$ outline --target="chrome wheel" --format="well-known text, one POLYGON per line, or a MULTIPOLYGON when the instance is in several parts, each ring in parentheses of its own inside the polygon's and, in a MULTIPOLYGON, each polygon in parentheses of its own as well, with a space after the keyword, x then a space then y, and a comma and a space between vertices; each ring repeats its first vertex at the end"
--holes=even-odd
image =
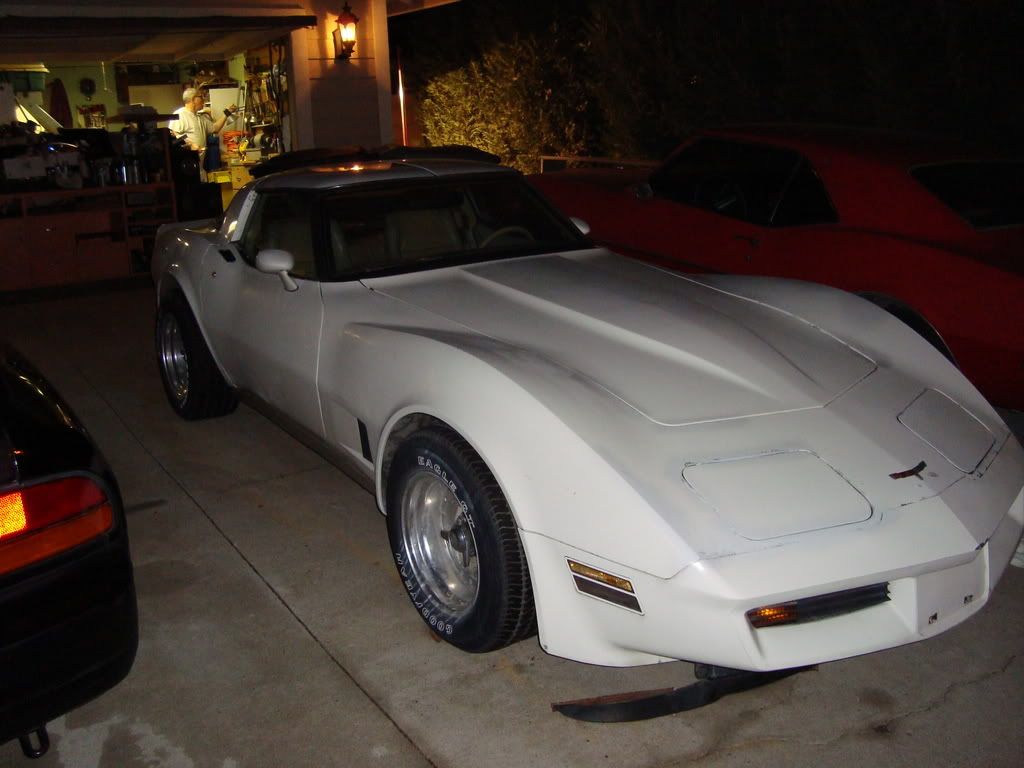
POLYGON ((189 390, 189 369, 187 352, 179 323, 173 313, 167 312, 161 316, 158 333, 160 365, 170 393, 178 403, 182 403, 186 400, 189 390))
POLYGON ((479 653, 502 648, 537 631, 530 578, 518 526, 492 472, 464 438, 443 424, 430 424, 409 435, 395 451, 388 472, 385 506, 388 536, 401 582, 421 619, 435 637, 463 650, 479 653))
POLYGON ((420 472, 415 475, 405 488, 400 509, 405 546, 409 559, 409 563, 421 583, 443 610, 458 618, 466 614, 475 602, 479 588, 480 572, 476 543, 471 523, 456 496, 441 478, 430 472, 420 472))

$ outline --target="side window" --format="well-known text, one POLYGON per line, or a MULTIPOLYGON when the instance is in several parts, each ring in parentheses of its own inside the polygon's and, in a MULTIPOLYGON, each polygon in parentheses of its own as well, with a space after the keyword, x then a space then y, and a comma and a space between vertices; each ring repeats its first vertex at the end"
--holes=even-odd
POLYGON ((256 196, 250 186, 238 191, 233 198, 222 219, 220 231, 230 242, 237 242, 240 233, 236 233, 236 229, 242 221, 245 211, 251 208, 256 196))
POLYGON ((255 199, 248 214, 243 232, 237 242, 237 247, 244 261, 251 266, 255 266, 255 256, 259 249, 260 234, 262 217, 264 205, 269 195, 252 193, 255 199))
POLYGON ((244 260, 254 266, 257 252, 266 249, 280 249, 288 251, 294 258, 295 266, 291 273, 295 278, 316 279, 315 251, 313 241, 312 216, 313 204, 309 194, 297 191, 259 193, 238 246, 244 260))
POLYGON ((785 188, 800 158, 798 154, 790 150, 758 144, 748 144, 718 139, 701 139, 678 154, 652 176, 650 184, 656 196, 763 226, 768 226, 785 188))
POLYGON ((807 162, 803 161, 786 190, 772 220, 772 225, 778 227, 833 223, 838 222, 838 216, 819 177, 807 162))

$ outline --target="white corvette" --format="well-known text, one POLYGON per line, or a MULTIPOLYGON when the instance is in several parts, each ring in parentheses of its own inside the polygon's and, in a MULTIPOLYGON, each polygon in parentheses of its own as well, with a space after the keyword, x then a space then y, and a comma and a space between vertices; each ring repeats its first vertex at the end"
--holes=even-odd
POLYGON ((496 649, 537 632, 546 652, 589 663, 624 666, 682 659, 744 670, 776 670, 843 658, 927 638, 957 625, 985 605, 1017 545, 1024 523, 1024 451, 976 389, 928 343, 886 312, 848 293, 790 280, 677 275, 597 249, 509 169, 465 160, 417 157, 311 167, 264 176, 239 193, 223 220, 163 227, 157 241, 152 269, 158 292, 157 353, 170 405, 186 419, 231 412, 241 392, 334 460, 371 481, 386 522, 398 571, 422 620, 443 639, 471 652, 496 649))

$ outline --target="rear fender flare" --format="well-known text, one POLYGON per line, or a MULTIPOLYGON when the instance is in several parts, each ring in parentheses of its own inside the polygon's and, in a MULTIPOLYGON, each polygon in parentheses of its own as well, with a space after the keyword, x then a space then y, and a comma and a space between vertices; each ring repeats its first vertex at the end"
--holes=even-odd
POLYGON ((860 291, 858 295, 883 309, 899 319, 928 341, 956 366, 960 367, 949 346, 935 327, 919 312, 909 305, 900 300, 884 294, 870 291, 860 291))

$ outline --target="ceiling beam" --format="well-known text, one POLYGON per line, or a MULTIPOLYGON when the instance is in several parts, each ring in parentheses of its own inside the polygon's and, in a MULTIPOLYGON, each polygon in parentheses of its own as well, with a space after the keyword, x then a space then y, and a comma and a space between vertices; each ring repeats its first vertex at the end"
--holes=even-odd
POLYGON ((0 16, 0 63, 15 63, 26 60, 58 60, 64 62, 112 61, 169 63, 192 60, 220 60, 265 43, 269 39, 285 36, 292 30, 317 24, 313 15, 268 15, 263 16, 147 17, 113 19, 92 17, 59 18, 0 16))
POLYGON ((96 36, 107 38, 131 36, 202 31, 219 31, 224 34, 246 30, 264 30, 270 28, 294 29, 315 26, 317 22, 316 15, 269 16, 129 17, 116 18, 84 17, 64 17, 54 18, 15 16, 3 16, 0 26, 0 39, 15 39, 29 35, 38 37, 44 35, 49 38, 80 38, 96 36))

